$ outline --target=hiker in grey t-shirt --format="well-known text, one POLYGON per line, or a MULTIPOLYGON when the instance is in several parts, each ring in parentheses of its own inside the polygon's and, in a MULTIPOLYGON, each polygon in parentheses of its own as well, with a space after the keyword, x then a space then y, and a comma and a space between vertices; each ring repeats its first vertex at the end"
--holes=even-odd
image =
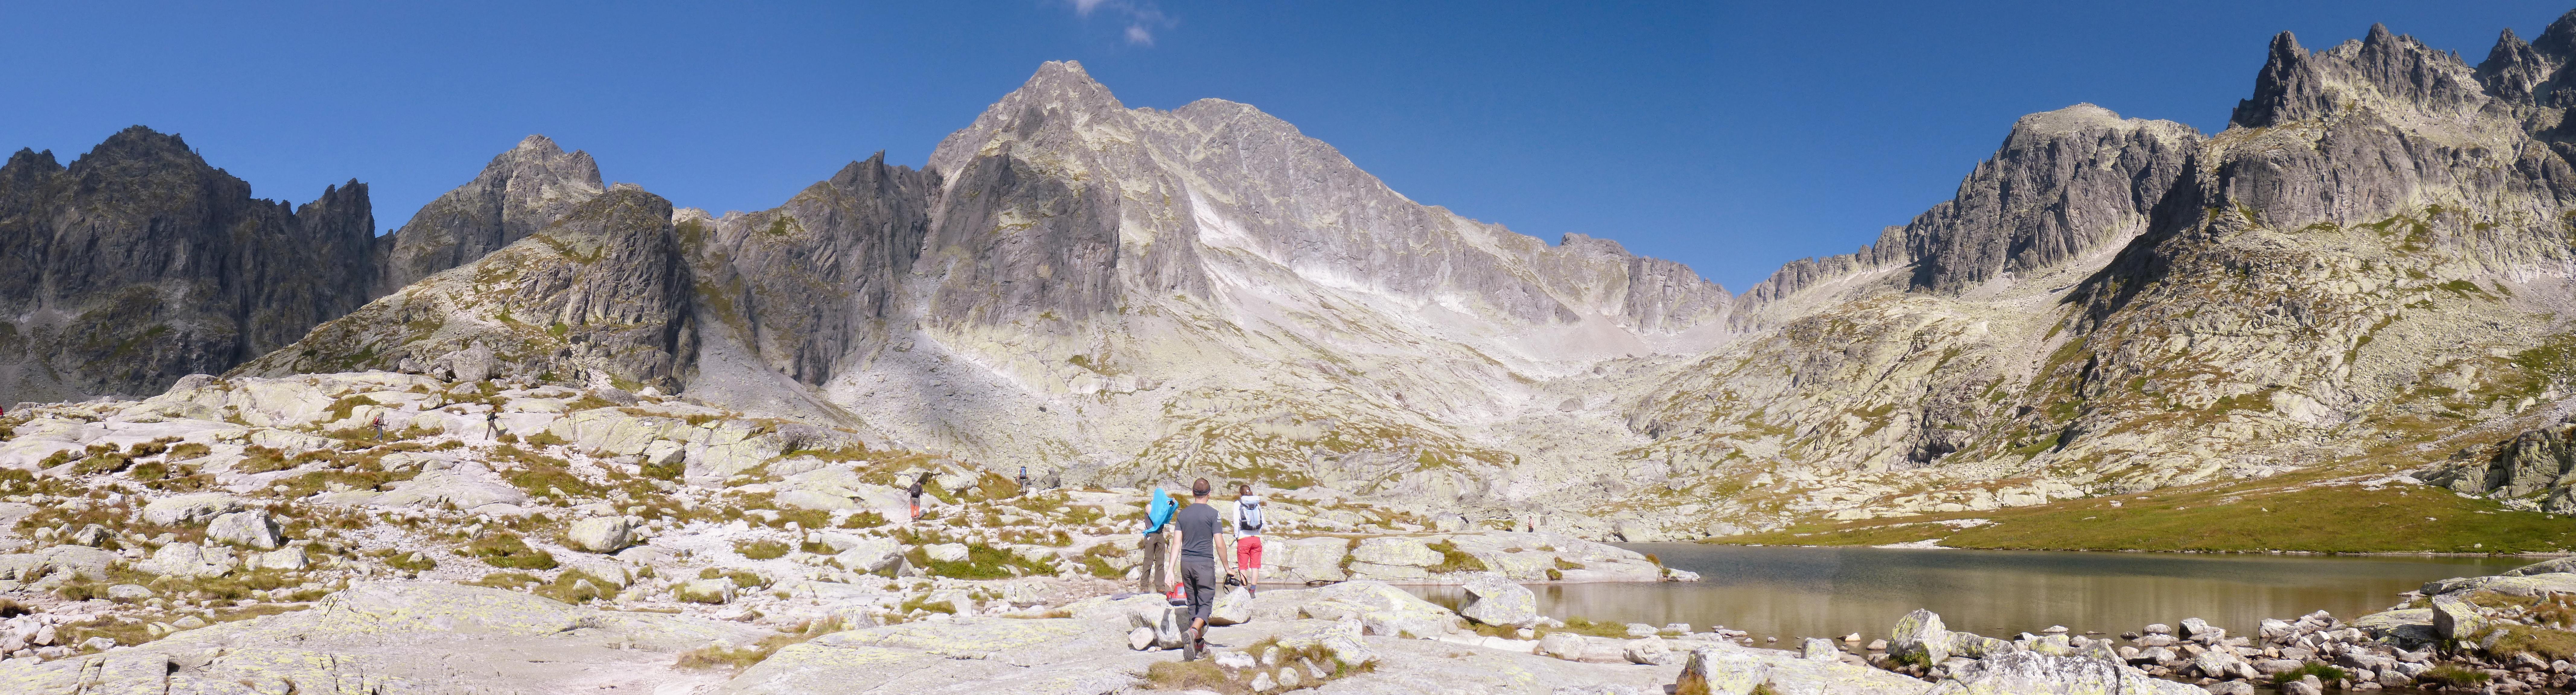
POLYGON ((1205 646, 1205 631, 1223 574, 1217 571, 1220 558, 1227 560, 1225 570, 1231 571, 1231 559, 1218 552, 1218 535, 1226 530, 1221 513, 1208 503, 1211 487, 1210 482, 1201 477, 1192 483, 1192 504, 1174 515, 1173 520, 1181 535, 1180 552, 1181 573, 1193 619, 1185 637, 1184 660, 1195 660, 1203 653, 1205 646))

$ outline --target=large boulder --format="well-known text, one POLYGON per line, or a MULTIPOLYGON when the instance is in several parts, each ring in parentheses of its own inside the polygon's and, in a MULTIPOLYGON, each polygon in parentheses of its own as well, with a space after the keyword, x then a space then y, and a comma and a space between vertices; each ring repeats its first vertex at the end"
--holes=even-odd
POLYGON ((1357 620, 1339 620, 1327 626, 1298 628, 1276 635, 1276 643, 1285 650, 1301 650, 1311 647, 1320 647, 1331 654, 1335 660, 1349 666, 1358 666, 1377 661, 1378 655, 1367 647, 1362 635, 1365 628, 1357 620))
POLYGON ((1934 691, 1941 694, 2006 695, 2090 695, 2100 693, 2135 693, 2161 695, 2207 695, 2207 691, 2191 685, 2155 678, 2138 669, 2111 662, 2080 657, 2054 656, 2025 651, 1999 655, 1967 663, 1958 667, 1934 691))
POLYGON ((1340 581, 1349 577, 1341 567, 1350 550, 1350 540, 1336 537, 1318 536, 1306 538, 1288 539, 1272 537, 1264 540, 1264 579, 1283 583, 1294 583, 1308 581, 1340 581))
POLYGON ((1458 616, 1449 610, 1377 581, 1357 580, 1332 585, 1316 592, 1307 604, 1300 606, 1300 613, 1306 617, 1330 620, 1355 620, 1371 634, 1397 637, 1434 638, 1458 628, 1458 616))
POLYGON ((861 572, 879 572, 902 561, 901 546, 895 539, 882 537, 857 538, 842 548, 833 559, 845 569, 861 572))
POLYGON ((1697 648, 1687 655, 1673 691, 1679 693, 1707 693, 1713 695, 1747 695, 1767 685, 1770 692, 1788 695, 1921 695, 1933 691, 1933 685, 1888 671, 1837 661, 1809 660, 1794 652, 1751 648, 1724 643, 1697 648))
POLYGON ((0 580, 30 581, 49 576, 67 576, 78 579, 105 579, 109 566, 118 558, 115 553, 96 548, 73 545, 58 545, 33 553, 0 555, 0 580))
POLYGON ((217 516, 242 510, 244 506, 240 499, 221 493, 202 493, 166 498, 147 503, 143 511, 144 520, 152 524, 168 526, 203 522, 217 516))
POLYGON ((2517 577, 2540 574, 2565 573, 2576 573, 2576 556, 2568 556, 2545 561, 2517 568, 2500 574, 2499 576, 2517 577))
POLYGON ((1446 558, 1443 554, 1430 548, 1420 539, 1401 537, 1376 537, 1366 539, 1350 551, 1349 573, 1355 578, 1403 581, 1423 580, 1431 577, 1430 567, 1441 564, 1446 558))
POLYGON ((155 551, 151 558, 137 564, 138 569, 155 574, 168 576, 199 577, 221 576, 230 572, 238 564, 230 547, 222 546, 205 546, 183 543, 171 543, 155 551))
POLYGON ((1486 574, 1469 581, 1462 587, 1468 596, 1459 612, 1462 616, 1482 624, 1499 626, 1530 627, 1538 621, 1534 594, 1527 589, 1499 575, 1486 574))
POLYGON ((2201 651, 2192 657, 2192 663, 2204 677, 2224 680, 2234 678, 2251 679, 2257 676, 2257 671, 2252 665, 2229 650, 2213 648, 2201 651))
POLYGON ((1234 625, 1251 622, 1253 598, 1248 589, 1236 587, 1227 592, 1216 601, 1211 610, 1208 624, 1220 626, 1234 625))
POLYGON ((1938 614, 1925 609, 1917 609, 1900 618, 1893 628, 1889 641, 1889 655, 1896 659, 1924 665, 1937 665, 1949 658, 1951 637, 1938 614))
POLYGON ((612 553, 632 545, 634 525, 632 518, 622 516, 585 518, 573 522, 564 534, 567 545, 578 550, 596 553, 612 553))
POLYGON ((224 514, 216 517, 207 525, 206 534, 208 539, 216 542, 264 550, 275 550, 283 544, 282 532, 267 512, 256 510, 224 514))
POLYGON ((2445 639, 2460 639, 2478 632, 2484 627, 2485 620, 2473 605, 2455 595, 2438 595, 2431 599, 2432 622, 2436 634, 2445 639))
POLYGON ((249 556, 246 566, 252 570, 266 569, 293 571, 300 571, 308 568, 310 560, 302 547, 289 546, 272 551, 249 556))

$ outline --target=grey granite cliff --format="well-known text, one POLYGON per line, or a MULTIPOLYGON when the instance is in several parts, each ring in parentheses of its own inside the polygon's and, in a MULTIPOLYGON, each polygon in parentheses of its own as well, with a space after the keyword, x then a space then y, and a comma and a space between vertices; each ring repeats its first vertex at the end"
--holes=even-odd
POLYGON ((218 372, 298 339, 308 328, 364 304, 372 278, 373 221, 364 183, 329 187, 319 199, 302 206, 252 198, 249 184, 207 164, 178 137, 136 126, 112 136, 66 168, 47 153, 21 150, 0 167, 0 401, 71 399, 101 394, 149 395, 192 373, 218 372))

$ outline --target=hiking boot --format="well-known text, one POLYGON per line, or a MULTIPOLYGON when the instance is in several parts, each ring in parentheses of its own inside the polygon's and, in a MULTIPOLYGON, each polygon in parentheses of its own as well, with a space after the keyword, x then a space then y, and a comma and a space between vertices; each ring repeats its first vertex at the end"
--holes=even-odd
POLYGON ((1185 630, 1185 643, 1183 647, 1184 661, 1193 661, 1200 658, 1204 645, 1200 635, 1200 631, 1196 629, 1185 630))

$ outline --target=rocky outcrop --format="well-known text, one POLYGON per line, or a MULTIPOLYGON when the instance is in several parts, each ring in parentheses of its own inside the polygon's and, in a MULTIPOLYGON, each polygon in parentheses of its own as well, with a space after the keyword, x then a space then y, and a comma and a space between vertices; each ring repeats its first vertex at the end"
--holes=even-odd
POLYGON ((637 188, 622 185, 579 205, 540 232, 452 272, 439 274, 313 330, 305 339, 233 371, 244 376, 363 370, 452 373, 459 357, 491 350, 505 375, 581 383, 647 385, 674 392, 686 380, 697 356, 692 307, 695 287, 674 228, 669 202, 637 188))
POLYGON ((401 228, 379 240, 380 264, 370 298, 383 296, 439 272, 471 262, 538 231, 605 190, 596 164, 585 151, 563 152, 549 137, 530 135, 513 148, 496 156, 475 179, 424 206, 401 228))
POLYGON ((2569 441, 2576 432, 2576 423, 2563 423, 2525 431, 2485 449, 2464 449, 2450 461, 2418 475, 2424 482, 2467 494, 2492 496, 2528 508, 2540 508, 2555 514, 2576 514, 2576 490, 2572 490, 2565 474, 2576 469, 2576 442, 2569 441))
POLYGON ((373 283, 373 221, 365 184, 354 181, 328 188, 313 202, 300 206, 252 198, 250 184, 208 164, 180 138, 137 126, 118 133, 66 167, 47 152, 18 151, 0 169, 0 402, 63 400, 104 394, 147 395, 160 392, 187 374, 220 372, 292 342, 313 326, 359 307, 373 283))

